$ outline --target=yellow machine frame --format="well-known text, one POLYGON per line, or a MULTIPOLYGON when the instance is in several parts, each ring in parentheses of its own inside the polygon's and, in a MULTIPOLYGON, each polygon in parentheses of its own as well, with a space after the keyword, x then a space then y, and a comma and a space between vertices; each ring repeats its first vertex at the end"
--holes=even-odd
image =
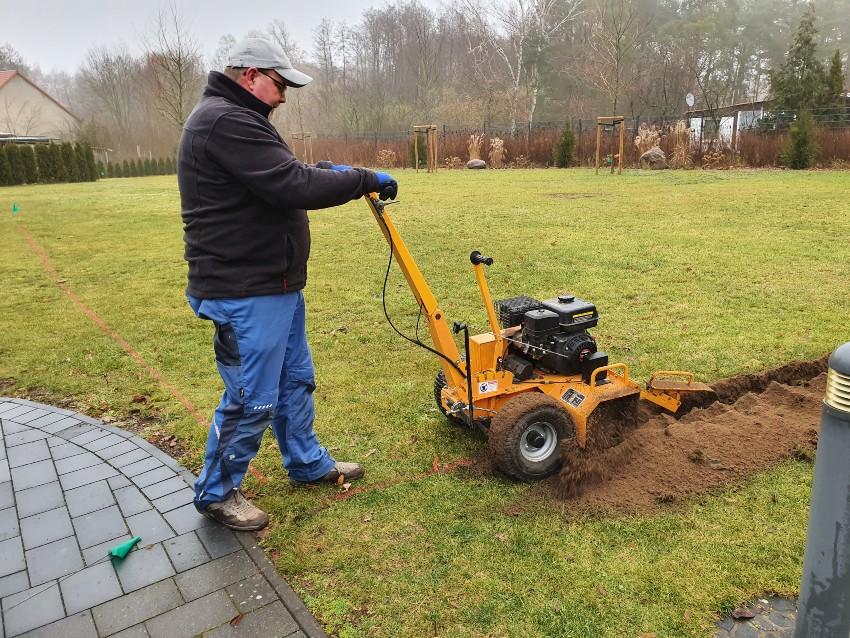
POLYGON ((507 353, 511 329, 501 330, 481 262, 473 265, 482 300, 492 331, 469 337, 469 362, 461 357, 445 315, 382 203, 372 194, 366 199, 426 319, 435 349, 446 358, 440 361, 447 383, 442 392, 442 404, 447 413, 468 414, 468 396, 467 373, 471 376, 473 411, 493 416, 516 394, 527 392, 542 392, 559 401, 570 417, 574 426, 578 445, 584 447, 587 440, 587 426, 589 417, 600 404, 610 400, 639 395, 663 406, 654 395, 667 402, 668 397, 659 391, 648 397, 631 378, 626 363, 614 363, 594 370, 586 384, 580 374, 570 375, 547 374, 529 381, 514 382, 513 372, 498 369, 500 361, 507 353), (607 383, 599 384, 599 376, 606 372, 607 383))

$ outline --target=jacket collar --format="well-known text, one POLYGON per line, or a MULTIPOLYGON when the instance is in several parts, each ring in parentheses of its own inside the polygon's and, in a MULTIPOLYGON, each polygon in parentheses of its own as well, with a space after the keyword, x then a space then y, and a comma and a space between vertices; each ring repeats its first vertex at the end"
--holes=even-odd
POLYGON ((241 86, 222 73, 215 71, 210 71, 208 78, 208 83, 204 90, 203 95, 206 97, 220 97, 252 110, 267 118, 273 108, 263 102, 241 86))

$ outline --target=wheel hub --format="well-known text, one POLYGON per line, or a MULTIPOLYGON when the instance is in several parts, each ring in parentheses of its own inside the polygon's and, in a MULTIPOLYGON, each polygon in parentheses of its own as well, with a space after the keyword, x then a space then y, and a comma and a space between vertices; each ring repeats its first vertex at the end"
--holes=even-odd
POLYGON ((539 462, 545 460, 555 452, 557 446, 558 440, 557 432, 553 426, 546 422, 535 422, 528 427, 523 434, 520 441, 520 453, 524 459, 530 462, 539 462))

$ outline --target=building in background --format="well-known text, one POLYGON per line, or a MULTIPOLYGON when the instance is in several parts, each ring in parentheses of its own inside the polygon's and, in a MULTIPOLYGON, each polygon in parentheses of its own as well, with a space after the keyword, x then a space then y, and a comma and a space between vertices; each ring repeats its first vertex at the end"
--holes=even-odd
POLYGON ((0 137, 16 137, 45 138, 62 141, 73 141, 80 120, 64 106, 28 79, 18 71, 0 71, 0 137))

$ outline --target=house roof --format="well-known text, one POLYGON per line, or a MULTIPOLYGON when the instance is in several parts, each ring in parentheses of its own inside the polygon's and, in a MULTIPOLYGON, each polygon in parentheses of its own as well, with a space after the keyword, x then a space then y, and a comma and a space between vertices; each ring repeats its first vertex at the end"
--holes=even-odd
POLYGON ((718 115, 723 115, 732 114, 736 111, 749 110, 754 110, 769 105, 772 100, 757 100, 753 101, 720 106, 713 109, 693 109, 686 112, 686 117, 699 117, 713 112, 718 115))
POLYGON ((18 76, 32 86, 76 120, 80 122, 80 118, 73 113, 64 105, 50 95, 29 79, 19 71, 15 70, 0 70, 0 91, 13 77, 18 76))

